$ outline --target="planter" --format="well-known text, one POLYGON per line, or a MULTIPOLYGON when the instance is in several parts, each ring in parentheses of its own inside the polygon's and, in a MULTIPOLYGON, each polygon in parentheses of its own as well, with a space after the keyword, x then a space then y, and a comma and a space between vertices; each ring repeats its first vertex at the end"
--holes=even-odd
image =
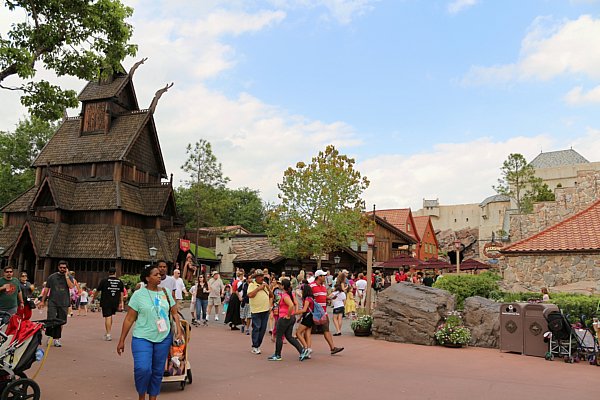
POLYGON ((371 327, 366 328, 358 327, 353 330, 356 337, 357 336, 363 336, 363 337, 372 335, 371 334, 371 327))
POLYGON ((463 344, 451 343, 447 343, 443 346, 450 348, 461 348, 465 346, 463 344))

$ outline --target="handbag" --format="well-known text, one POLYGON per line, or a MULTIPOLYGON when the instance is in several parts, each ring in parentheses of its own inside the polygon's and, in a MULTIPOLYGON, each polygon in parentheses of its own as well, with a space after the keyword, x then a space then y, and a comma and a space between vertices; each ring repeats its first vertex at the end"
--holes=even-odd
POLYGON ((178 345, 182 344, 178 342, 176 338, 177 328, 177 324, 170 310, 171 310, 172 306, 169 295, 168 294, 165 288, 162 288, 163 291, 167 299, 169 306, 169 318, 172 336, 172 340, 174 345, 178 345))
POLYGON ((312 312, 313 317, 313 321, 315 325, 323 325, 327 323, 328 322, 328 318, 326 313, 324 309, 319 303, 315 302, 314 303, 314 308, 312 312))

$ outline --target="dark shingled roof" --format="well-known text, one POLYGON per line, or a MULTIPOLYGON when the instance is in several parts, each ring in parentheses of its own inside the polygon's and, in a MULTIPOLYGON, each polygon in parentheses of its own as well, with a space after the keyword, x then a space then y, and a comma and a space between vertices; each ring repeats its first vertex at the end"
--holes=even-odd
POLYGON ((163 215, 168 200, 172 191, 171 187, 167 185, 156 186, 141 186, 139 189, 140 198, 144 208, 143 214, 151 216, 158 216, 163 215))
POLYGON ((37 192, 38 188, 39 187, 33 186, 25 192, 3 207, 0 211, 5 212, 27 212, 27 211, 31 205, 34 198, 37 192))
POLYGON ((119 230, 121 258, 126 259, 144 261, 149 261, 149 254, 148 249, 153 246, 157 248, 157 259, 163 259, 167 261, 174 261, 174 251, 178 244, 177 239, 179 236, 178 232, 174 241, 172 235, 168 235, 164 232, 153 229, 141 229, 128 226, 121 226, 119 230))
POLYGON ((573 149, 568 150, 554 151, 551 152, 541 153, 530 163, 535 169, 546 168, 551 168, 567 165, 584 164, 590 162, 573 149))
POLYGON ((482 201, 479 205, 480 207, 484 207, 489 204, 491 203, 500 202, 510 202, 510 197, 506 195, 498 194, 497 195, 493 195, 488 197, 482 201))
POLYGON ((283 257, 278 248, 271 244, 269 240, 266 236, 262 236, 258 237, 254 236, 241 236, 232 238, 233 253, 237 255, 234 260, 234 263, 245 262, 276 262, 283 257))
POLYGON ((29 221, 28 224, 31 230, 31 234, 35 248, 39 256, 45 256, 48 249, 49 243, 53 235, 56 224, 51 224, 34 221, 29 221))
POLYGON ((52 246, 50 250, 49 255, 54 258, 78 258, 101 259, 113 259, 117 257, 115 234, 115 226, 104 224, 74 225, 69 225, 60 223, 57 235, 52 241, 52 246))
POLYGON ((78 97, 78 101, 89 101, 107 99, 118 96, 129 80, 129 75, 119 75, 111 83, 100 83, 96 81, 89 81, 78 97))
POLYGON ((123 160, 130 144, 147 122, 151 115, 149 111, 138 111, 127 114, 123 114, 113 120, 109 134, 94 134, 80 136, 80 118, 72 118, 65 120, 35 160, 32 166, 60 165, 84 163, 116 161, 123 160))
POLYGON ((8 226, 0 229, 0 244, 5 247, 4 254, 8 254, 14 245, 18 237, 21 230, 21 225, 17 226, 8 226))

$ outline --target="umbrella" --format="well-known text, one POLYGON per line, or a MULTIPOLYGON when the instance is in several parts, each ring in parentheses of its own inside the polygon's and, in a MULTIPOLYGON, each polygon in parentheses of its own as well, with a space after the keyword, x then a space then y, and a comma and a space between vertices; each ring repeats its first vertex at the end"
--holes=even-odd
POLYGON ((423 263, 419 260, 409 255, 405 254, 400 255, 395 257, 383 263, 382 262, 382 267, 387 268, 415 267, 420 268, 423 263))
POLYGON ((453 267, 454 266, 445 261, 437 259, 432 259, 421 263, 421 268, 424 269, 443 269, 447 268, 449 269, 453 267))
POLYGON ((474 259, 469 259, 462 262, 461 261, 460 268, 462 270, 473 270, 490 269, 490 266, 474 259))

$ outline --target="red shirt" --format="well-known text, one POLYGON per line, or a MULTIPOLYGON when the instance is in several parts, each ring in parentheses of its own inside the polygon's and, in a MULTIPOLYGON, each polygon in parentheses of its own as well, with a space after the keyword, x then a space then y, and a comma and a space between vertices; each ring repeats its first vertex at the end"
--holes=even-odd
POLYGON ((315 281, 309 285, 312 289, 315 302, 316 302, 321 305, 324 309, 326 312, 327 298, 327 290, 326 286, 322 285, 318 285, 315 281))

